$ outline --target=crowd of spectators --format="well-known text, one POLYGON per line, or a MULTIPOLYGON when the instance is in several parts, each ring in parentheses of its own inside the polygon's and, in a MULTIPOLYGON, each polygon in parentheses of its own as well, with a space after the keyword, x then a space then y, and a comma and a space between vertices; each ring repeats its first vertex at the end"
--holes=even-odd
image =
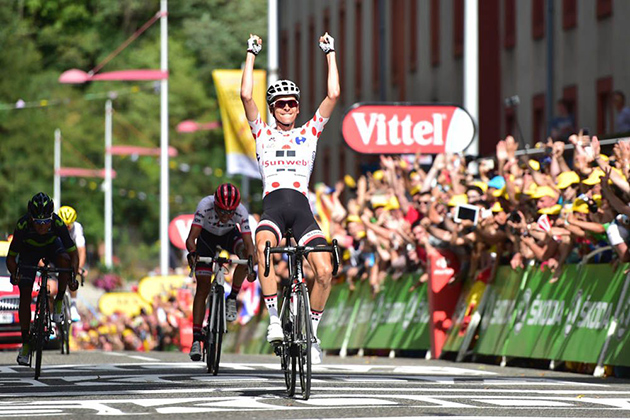
POLYGON ((87 310, 81 312, 81 322, 73 324, 73 342, 76 349, 87 350, 119 351, 123 350, 144 351, 160 350, 165 351, 180 351, 182 347, 181 337, 181 331, 191 318, 191 300, 183 299, 174 293, 163 293, 154 297, 150 310, 142 309, 139 314, 132 316, 122 311, 117 311, 110 315, 105 315, 87 310))
POLYGON ((630 218, 630 141, 619 141, 608 154, 602 153, 598 138, 580 134, 569 135, 566 142, 549 140, 535 153, 520 156, 517 143, 511 135, 496 144, 496 155, 491 158, 469 161, 457 154, 436 154, 430 166, 420 165, 420 156, 380 156, 380 169, 360 176, 356 181, 348 175, 332 188, 322 184, 316 186, 316 215, 329 239, 337 239, 344 251, 343 277, 353 288, 356 281, 368 281, 374 293, 379 291, 386 276, 398 277, 406 272, 418 271, 420 283, 427 281, 427 253, 434 248, 453 251, 459 261, 459 269, 450 281, 481 277, 492 278, 498 264, 505 264, 517 269, 531 263, 553 272, 550 282, 556 282, 566 264, 578 262, 597 249, 592 262, 629 262, 630 218))

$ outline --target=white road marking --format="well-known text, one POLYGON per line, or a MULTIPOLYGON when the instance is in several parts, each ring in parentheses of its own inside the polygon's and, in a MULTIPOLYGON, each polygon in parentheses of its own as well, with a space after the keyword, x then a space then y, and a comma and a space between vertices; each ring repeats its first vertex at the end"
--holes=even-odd
POLYGON ((349 398, 351 397, 339 398, 322 398, 318 396, 318 398, 314 398, 306 401, 300 401, 300 403, 310 405, 324 407, 337 407, 341 406, 346 407, 352 406, 389 405, 398 405, 397 402, 374 398, 364 397, 357 398, 357 397, 349 398))
POLYGON ((562 402, 549 400, 518 400, 517 402, 513 399, 496 399, 492 400, 486 399, 474 399, 477 401, 504 407, 515 407, 517 404, 519 408, 526 407, 530 408, 533 407, 574 407, 574 405, 562 402))
POLYGON ((159 362, 162 360, 158 359, 149 357, 133 355, 131 354, 127 354, 115 352, 103 352, 103 354, 108 355, 119 356, 128 357, 134 359, 152 362, 159 362))

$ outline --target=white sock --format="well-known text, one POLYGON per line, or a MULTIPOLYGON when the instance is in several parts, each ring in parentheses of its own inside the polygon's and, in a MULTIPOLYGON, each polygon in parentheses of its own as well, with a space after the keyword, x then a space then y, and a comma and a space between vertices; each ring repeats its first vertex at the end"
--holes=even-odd
POLYGON ((317 336, 318 326, 320 322, 321 318, 323 314, 323 311, 321 311, 311 310, 311 319, 313 330, 313 334, 316 338, 317 336))
POLYGON ((275 322, 277 323, 281 321, 279 321, 277 306, 277 293, 272 295, 267 296, 263 296, 264 298, 265 303, 270 316, 270 323, 275 322))

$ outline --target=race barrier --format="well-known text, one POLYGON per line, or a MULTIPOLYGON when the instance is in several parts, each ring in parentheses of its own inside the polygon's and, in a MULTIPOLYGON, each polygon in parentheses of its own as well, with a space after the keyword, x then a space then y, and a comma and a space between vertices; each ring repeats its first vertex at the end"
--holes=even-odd
MULTIPOLYGON (((610 264, 566 265, 557 282, 550 282, 552 273, 541 270, 539 266, 530 266, 520 270, 513 270, 507 266, 499 267, 493 280, 483 273, 475 279, 464 283, 443 347, 442 353, 458 353, 458 361, 469 355, 495 356, 597 364, 596 374, 603 374, 603 365, 618 366, 630 366, 630 285, 630 265, 620 265, 615 269, 610 264)), ((396 280, 386 278, 381 292, 373 296, 368 282, 357 283, 353 291, 346 283, 333 286, 319 330, 322 349, 338 352, 343 356, 351 351, 364 349, 415 350, 430 350, 435 339, 431 335, 435 327, 429 304, 429 284, 423 284, 411 291, 411 286, 417 283, 418 273, 406 275, 396 280)), ((258 322, 252 322, 236 332, 235 341, 240 341, 237 351, 251 353, 270 353, 271 349, 264 339, 268 322, 265 317, 258 322)))

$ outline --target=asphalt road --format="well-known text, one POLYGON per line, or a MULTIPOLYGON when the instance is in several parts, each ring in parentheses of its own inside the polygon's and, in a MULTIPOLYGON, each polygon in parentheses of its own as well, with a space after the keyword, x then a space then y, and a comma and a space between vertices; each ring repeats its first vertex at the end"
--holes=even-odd
POLYGON ((427 419, 447 417, 451 419, 588 418, 630 418, 630 381, 558 372, 431 360, 397 358, 351 357, 343 359, 329 356, 314 371, 312 396, 308 401, 287 397, 277 358, 273 356, 224 355, 219 376, 207 375, 203 362, 191 363, 186 354, 153 352, 149 353, 122 352, 118 353, 83 352, 64 355, 49 350, 45 353, 42 377, 35 382, 32 369, 15 365, 16 352, 0 352, 0 418, 26 418, 67 415, 83 418, 110 416, 129 418, 140 415, 163 419, 199 418, 244 419, 329 419, 352 418, 427 419))

